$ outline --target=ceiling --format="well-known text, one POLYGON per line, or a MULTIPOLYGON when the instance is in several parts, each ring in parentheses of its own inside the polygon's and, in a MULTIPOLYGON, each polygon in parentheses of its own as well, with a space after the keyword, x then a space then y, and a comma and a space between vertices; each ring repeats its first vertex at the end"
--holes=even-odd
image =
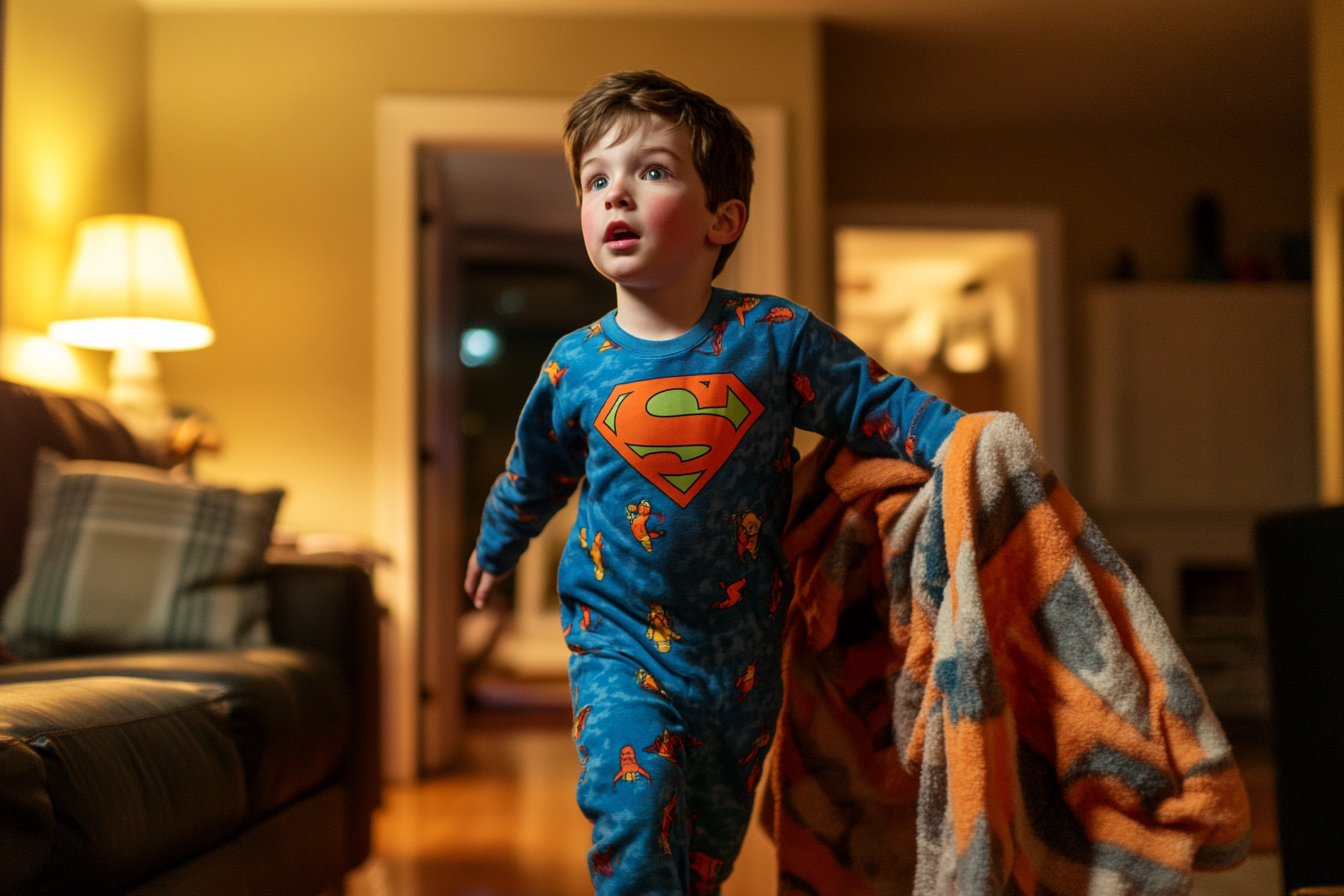
MULTIPOLYGON (((826 21, 827 111, 830 126, 842 131, 848 126, 896 130, 1081 124, 1115 130, 1254 129, 1307 132, 1309 108, 1309 0, 674 0, 675 16, 809 18, 826 21)), ((612 16, 610 0, 140 0, 152 11, 237 10, 388 12, 398 11, 612 16)), ((642 11, 612 17, 613 28, 636 27, 642 11)), ((674 25, 666 9, 646 14, 674 25)))
MULTIPOLYGON (((1068 0, 676 0, 675 16, 817 18, 838 22, 894 25, 920 29, 954 29, 974 32, 1041 35, 1104 36, 1121 41, 1140 34, 1163 33, 1183 36, 1196 33, 1273 32, 1286 15, 1306 20, 1307 0, 1068 0)), ((490 13, 611 14, 609 0, 140 0, 149 9, 321 10, 486 12, 490 13)), ((623 21, 643 15, 665 17, 674 12, 664 9, 627 13, 623 21)))

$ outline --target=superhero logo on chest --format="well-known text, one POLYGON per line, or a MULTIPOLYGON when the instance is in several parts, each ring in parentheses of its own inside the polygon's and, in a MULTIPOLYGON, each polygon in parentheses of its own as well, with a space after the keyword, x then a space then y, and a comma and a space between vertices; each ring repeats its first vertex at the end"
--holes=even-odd
POLYGON ((594 427, 631 466, 684 509, 722 467, 763 412, 763 405, 733 373, 710 374, 659 378, 618 385, 612 391, 599 413, 594 427))

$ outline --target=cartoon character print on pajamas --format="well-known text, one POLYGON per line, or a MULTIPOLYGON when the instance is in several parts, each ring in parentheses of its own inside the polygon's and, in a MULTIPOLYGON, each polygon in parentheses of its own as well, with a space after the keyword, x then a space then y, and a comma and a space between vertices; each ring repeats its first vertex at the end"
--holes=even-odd
POLYGON ((736 529, 735 545, 738 559, 745 562, 745 555, 750 554, 752 559, 756 559, 759 543, 759 537, 762 520, 756 513, 749 509, 740 513, 732 515, 730 518, 736 529))
POLYGON ((759 295, 741 295, 734 298, 725 299, 723 304, 734 311, 740 325, 745 327, 745 315, 758 306, 761 300, 759 295))
MULTIPOLYGON (((580 740, 592 710, 592 705, 586 705, 577 712, 573 723, 571 733, 580 758, 580 773, 577 784, 582 785, 586 779, 589 752, 587 748, 580 740)), ((577 701, 577 690, 574 695, 577 701)))
POLYGON ((597 335, 605 336, 597 349, 599 353, 614 349, 619 350, 621 346, 606 338, 600 321, 594 323, 587 328, 587 333, 584 338, 585 343, 597 335))
POLYGON ((667 653, 671 651, 673 641, 680 641, 683 637, 672 630, 671 623, 661 604, 653 603, 647 618, 648 626, 646 633, 646 638, 654 642, 659 653, 667 653))
POLYGON ((745 672, 736 680, 736 686, 739 693, 738 702, 744 700, 749 692, 753 690, 757 683, 756 670, 758 660, 753 660, 747 667, 745 672))
POLYGON ((581 786, 586 782, 587 770, 590 754, 588 749, 585 745, 579 744, 577 748, 580 760, 580 773, 577 780, 577 784, 581 786))
POLYGON ((580 629, 585 632, 594 630, 601 624, 601 618, 592 612, 591 608, 587 604, 580 602, 581 614, 580 629))
POLYGON ((816 396, 810 378, 803 373, 794 371, 791 375, 791 381, 795 390, 801 398, 800 406, 805 405, 814 400, 816 396))
POLYGON ((884 441, 889 441, 897 435, 897 429, 889 413, 884 411, 879 414, 868 417, 862 422, 862 433, 869 438, 879 438, 884 441))
POLYGON ((652 540, 664 536, 664 532, 650 528, 651 517, 656 517, 659 524, 663 523, 665 519, 664 514, 652 510, 650 500, 642 499, 636 503, 626 505, 626 517, 630 524, 631 532, 636 541, 649 553, 653 552, 652 540))
POLYGON ((758 319, 755 323, 772 325, 777 323, 781 323, 793 320, 795 316, 794 312, 786 306, 779 305, 772 308, 758 319))
POLYGON ((690 851, 690 866, 694 879, 692 883, 692 896, 705 896, 714 892, 717 885, 717 877, 724 862, 699 851, 690 851))
POLYGON ((637 781, 641 775, 652 785, 652 779, 648 772, 639 765, 633 745, 625 745, 620 748, 619 758, 620 768, 613 779, 612 788, 614 792, 619 781, 637 781))
POLYGON ((653 675, 643 668, 639 668, 636 673, 636 681, 642 689, 650 691, 657 694, 667 700, 668 695, 657 682, 653 675))
POLYGON ((609 849, 594 853, 591 858, 592 871, 597 874, 600 874, 606 877, 612 877, 614 872, 615 848, 609 848, 609 849))
POLYGON ((668 729, 664 728, 661 734, 656 737, 653 744, 644 748, 644 752, 651 753, 662 757, 677 765, 676 751, 699 747, 703 745, 699 739, 691 735, 671 734, 668 729))
POLYGON ((791 439, 787 436, 783 441, 783 447, 780 455, 774 462, 775 469, 777 473, 786 473, 791 471, 793 463, 791 448, 791 439))
POLYGON ((722 352, 724 335, 727 327, 727 320, 715 324, 711 331, 712 335, 710 340, 708 349, 698 349, 699 353, 715 356, 719 356, 722 352))
POLYGON ((663 810, 659 840, 660 847, 664 854, 671 855, 670 837, 672 825, 677 817, 676 808, 678 797, 677 791, 673 791, 671 798, 663 810))
POLYGON ((586 726, 587 720, 592 710, 592 705, 586 705, 580 709, 575 718, 572 728, 572 738, 577 744, 586 726))
POLYGON ((602 557, 602 547, 603 533, 599 531, 593 537, 591 547, 588 542, 586 527, 580 529, 580 545, 588 554, 594 565, 594 578, 600 582, 605 576, 605 570, 602 557))
POLYGON ((553 358, 545 367, 544 371, 553 387, 558 387, 561 380, 569 368, 567 367, 561 368, 553 358))
POLYGON ((738 760, 738 765, 746 765, 752 762, 752 767, 749 773, 747 783, 747 790, 749 794, 754 794, 756 786, 759 781, 765 756, 760 752, 768 746, 772 739, 773 734, 770 728, 762 728, 760 733, 753 742, 750 750, 745 756, 738 760))
POLYGON ((724 609, 735 605, 741 600, 746 583, 746 579, 744 578, 735 582, 727 584, 720 582, 720 587, 724 589, 726 595, 723 600, 716 602, 711 605, 714 609, 724 609))

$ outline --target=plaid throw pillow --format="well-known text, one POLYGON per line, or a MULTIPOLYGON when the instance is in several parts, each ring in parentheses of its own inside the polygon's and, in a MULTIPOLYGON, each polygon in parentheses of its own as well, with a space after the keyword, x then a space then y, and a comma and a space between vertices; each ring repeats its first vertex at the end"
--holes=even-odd
POLYGON ((263 556, 283 493, 281 489, 252 493, 174 478, 164 471, 129 464, 63 460, 46 456, 39 458, 22 574, 6 602, 0 622, 8 649, 23 658, 124 649, 227 647, 267 643, 263 556))

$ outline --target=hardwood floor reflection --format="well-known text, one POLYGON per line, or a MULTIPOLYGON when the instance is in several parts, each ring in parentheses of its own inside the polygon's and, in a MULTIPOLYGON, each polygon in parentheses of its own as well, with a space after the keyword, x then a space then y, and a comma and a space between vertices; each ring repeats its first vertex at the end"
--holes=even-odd
MULTIPOLYGON (((458 772, 408 785, 391 785, 385 791, 385 804, 375 818, 373 858, 347 878, 347 896, 589 896, 593 892, 585 862, 591 827, 575 805, 574 786, 579 771, 566 712, 511 722, 500 716, 481 718, 469 727, 465 762, 458 772)), ((1231 732, 1251 798, 1253 822, 1252 860, 1235 872, 1196 875, 1192 896, 1272 896, 1278 892, 1278 843, 1274 805, 1273 765, 1264 736, 1231 732)), ((723 896, 765 896, 776 892, 774 848, 759 826, 754 824, 733 874, 723 889, 723 896)))
MULTIPOLYGON (((482 724, 469 728, 466 759, 460 772, 407 785, 391 785, 385 790, 384 805, 375 818, 373 858, 347 878, 347 896, 591 896, 593 891, 586 865, 591 826, 576 807, 574 789, 579 769, 566 718, 522 727, 482 724)), ((755 824, 733 875, 724 887, 723 896, 758 896, 776 891, 773 846, 755 824)))

